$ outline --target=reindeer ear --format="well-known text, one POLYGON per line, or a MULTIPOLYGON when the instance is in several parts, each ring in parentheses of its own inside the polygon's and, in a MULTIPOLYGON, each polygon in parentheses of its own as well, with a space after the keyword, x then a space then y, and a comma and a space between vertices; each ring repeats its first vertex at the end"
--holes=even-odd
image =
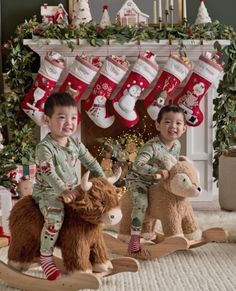
POLYGON ((163 163, 164 163, 165 168, 169 171, 177 162, 177 160, 174 156, 170 155, 167 155, 164 159, 163 163))

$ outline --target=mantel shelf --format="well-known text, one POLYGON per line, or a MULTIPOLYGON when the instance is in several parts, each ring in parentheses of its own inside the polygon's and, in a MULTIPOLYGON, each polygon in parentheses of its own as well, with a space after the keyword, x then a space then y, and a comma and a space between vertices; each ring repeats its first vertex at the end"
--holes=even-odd
MULTIPOLYGON (((86 53, 95 55, 99 55, 100 57, 104 57, 110 54, 114 54, 129 57, 137 57, 139 53, 144 51, 149 50, 153 51, 157 56, 161 62, 166 60, 171 53, 177 53, 179 48, 178 40, 174 40, 170 42, 169 40, 161 40, 158 42, 150 40, 151 41, 132 41, 128 43, 122 44, 112 40, 107 44, 100 47, 94 47, 89 44, 87 40, 83 39, 78 40, 74 39, 68 40, 76 45, 73 51, 67 46, 67 41, 63 40, 53 39, 40 39, 36 40, 28 39, 24 39, 24 45, 26 45, 36 52, 41 56, 44 56, 48 51, 55 50, 62 54, 66 57, 75 57, 79 53, 86 51, 86 53)), ((213 45, 216 40, 207 41, 205 40, 183 40, 183 44, 185 45, 187 54, 192 61, 197 60, 200 54, 207 51, 214 51, 213 45)), ((217 40, 223 47, 230 44, 230 40, 217 40)))

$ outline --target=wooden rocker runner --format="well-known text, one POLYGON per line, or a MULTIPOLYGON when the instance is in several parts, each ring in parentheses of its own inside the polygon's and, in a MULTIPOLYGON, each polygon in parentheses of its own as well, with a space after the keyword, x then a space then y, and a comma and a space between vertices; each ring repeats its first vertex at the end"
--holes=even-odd
MULTIPOLYGON (((36 277, 26 274, 20 272, 16 270, 4 263, 5 262, 0 261, 0 278, 10 286, 16 288, 28 291, 69 291, 74 291, 84 289, 98 289, 102 284, 102 278, 116 274, 122 272, 137 272, 139 268, 139 264, 134 258, 118 258, 111 260, 113 267, 114 268, 106 272, 98 273, 83 273, 76 271, 71 274, 64 273, 60 279, 53 281, 49 281, 45 279, 36 277)), ((60 267, 64 272, 63 265, 61 259, 57 258, 56 261, 57 265, 60 265, 60 267)))
POLYGON ((201 246, 210 242, 223 241, 227 239, 228 235, 227 231, 222 228, 211 228, 203 231, 201 240, 189 240, 184 237, 176 237, 164 238, 163 234, 158 233, 156 239, 151 241, 147 241, 141 244, 141 251, 136 253, 132 253, 128 252, 128 244, 118 239, 107 233, 104 233, 104 238, 107 246, 110 250, 112 254, 113 253, 125 256, 133 257, 137 259, 147 260, 150 259, 154 259, 162 257, 170 254, 176 251, 181 250, 185 250, 190 249, 201 246))

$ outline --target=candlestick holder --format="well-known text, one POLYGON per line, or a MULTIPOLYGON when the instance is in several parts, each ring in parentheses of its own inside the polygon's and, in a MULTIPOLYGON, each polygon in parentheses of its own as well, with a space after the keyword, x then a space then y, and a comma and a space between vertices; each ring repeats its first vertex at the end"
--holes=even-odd
POLYGON ((162 17, 158 17, 159 27, 161 31, 162 28, 162 17))
POLYGON ((166 27, 168 25, 169 11, 170 10, 165 10, 165 21, 166 27))
POLYGON ((185 17, 183 17, 183 25, 186 26, 187 24, 187 18, 185 17))
POLYGON ((171 24, 171 28, 173 28, 174 24, 174 6, 172 5, 170 5, 170 14, 171 24))

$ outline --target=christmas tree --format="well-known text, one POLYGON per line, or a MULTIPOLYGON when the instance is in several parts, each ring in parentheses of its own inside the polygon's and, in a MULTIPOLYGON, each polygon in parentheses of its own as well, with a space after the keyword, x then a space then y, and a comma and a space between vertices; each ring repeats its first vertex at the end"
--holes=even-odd
POLYGON ((201 24, 210 23, 212 22, 205 5, 204 0, 201 0, 200 3, 200 4, 196 20, 195 19, 195 24, 201 24))
POLYGON ((103 13, 100 23, 100 27, 105 28, 107 26, 111 25, 110 17, 109 16, 108 11, 108 7, 109 6, 105 5, 103 7, 103 13))
POLYGON ((75 25, 84 24, 85 24, 91 21, 92 19, 92 18, 89 5, 88 2, 88 0, 80 0, 78 4, 78 9, 74 23, 75 25))

